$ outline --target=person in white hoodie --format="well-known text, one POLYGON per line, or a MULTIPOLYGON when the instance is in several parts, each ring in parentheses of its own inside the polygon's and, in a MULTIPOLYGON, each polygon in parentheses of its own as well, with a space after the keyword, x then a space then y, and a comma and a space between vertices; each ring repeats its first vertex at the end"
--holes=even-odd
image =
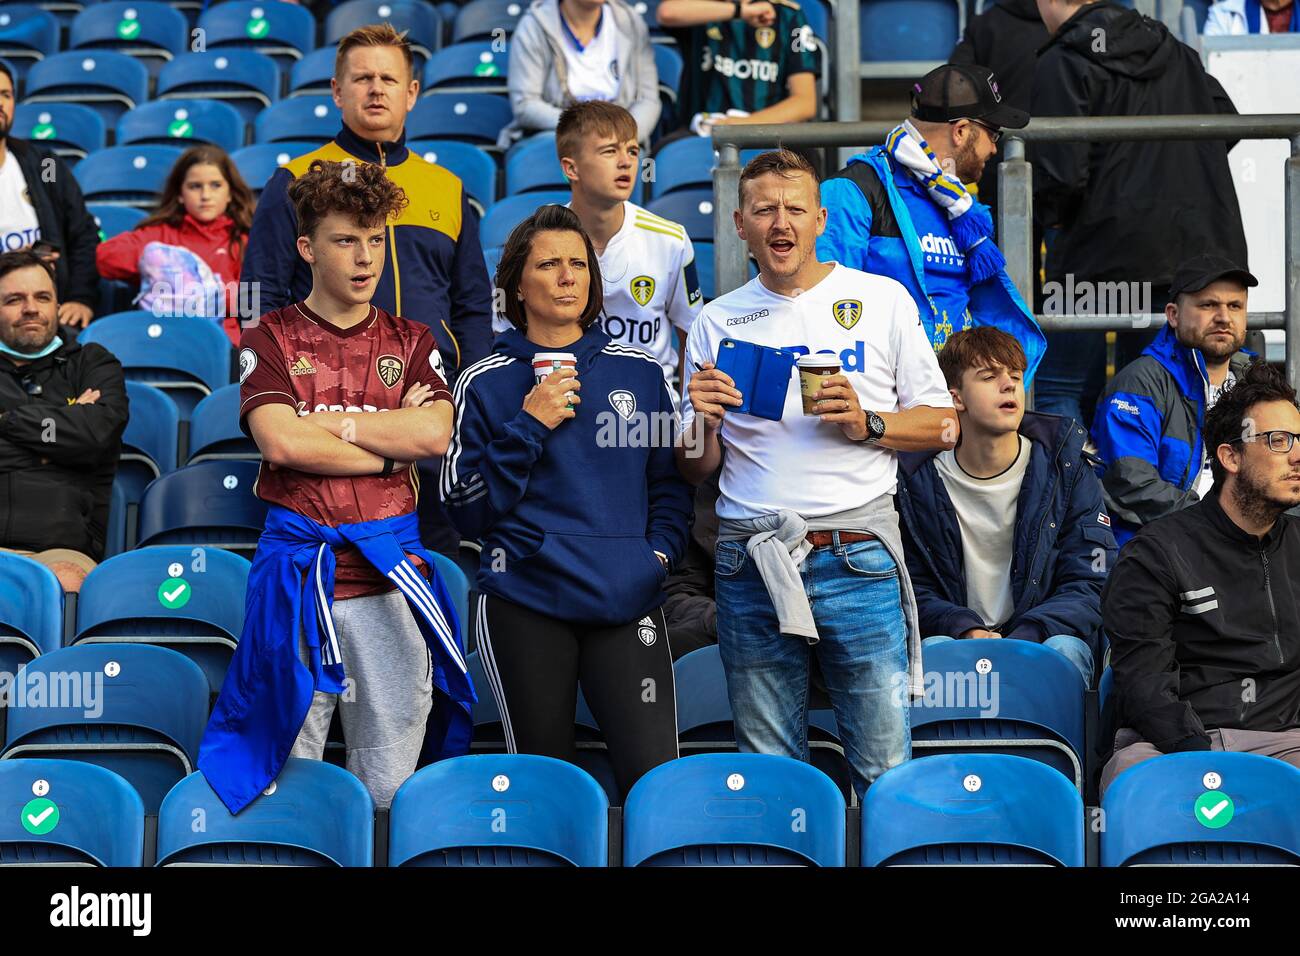
POLYGON ((500 145, 504 148, 528 133, 555 129, 564 107, 589 100, 608 100, 626 108, 635 117, 639 141, 648 142, 662 111, 658 88, 658 76, 647 25, 641 16, 623 0, 535 0, 519 21, 510 43, 508 88, 515 121, 501 133, 500 145))
POLYGON ((1219 0, 1209 9, 1203 31, 1205 36, 1226 35, 1240 35, 1300 32, 1300 4, 1293 0, 1219 0))

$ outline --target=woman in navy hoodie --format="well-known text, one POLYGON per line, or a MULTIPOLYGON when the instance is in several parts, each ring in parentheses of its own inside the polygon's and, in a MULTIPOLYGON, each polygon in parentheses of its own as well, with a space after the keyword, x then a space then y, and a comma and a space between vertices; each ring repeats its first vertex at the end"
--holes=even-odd
POLYGON ((575 760, 574 709, 578 683, 605 737, 618 784, 624 795, 645 771, 678 756, 672 657, 662 611, 664 579, 684 551, 692 507, 691 488, 679 478, 672 456, 677 407, 655 359, 639 350, 612 343, 597 322, 604 303, 597 254, 574 212, 548 204, 515 228, 505 246, 494 283, 504 296, 504 312, 514 328, 499 337, 491 355, 461 372, 455 390, 455 427, 441 476, 441 495, 458 530, 482 541, 476 614, 478 648, 500 711, 508 750, 575 760), (576 369, 560 368, 535 385, 533 356, 556 351, 575 355, 576 369))

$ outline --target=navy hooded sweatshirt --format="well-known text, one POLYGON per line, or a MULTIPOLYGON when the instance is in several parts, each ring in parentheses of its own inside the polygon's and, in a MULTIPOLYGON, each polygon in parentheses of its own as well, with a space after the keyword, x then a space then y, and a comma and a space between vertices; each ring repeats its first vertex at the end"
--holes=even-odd
POLYGON ((562 349, 542 348, 514 329, 498 337, 491 355, 464 370, 454 390, 455 427, 442 470, 440 492, 453 523, 465 536, 482 540, 482 560, 477 576, 477 589, 548 616, 582 625, 611 626, 638 620, 663 603, 666 572, 654 551, 665 553, 671 566, 684 554, 692 505, 691 487, 678 475, 672 445, 677 426, 677 406, 655 359, 638 350, 616 344, 594 324, 578 341, 562 349), (575 353, 581 398, 574 416, 551 430, 521 407, 534 382, 532 356, 549 350, 575 353))

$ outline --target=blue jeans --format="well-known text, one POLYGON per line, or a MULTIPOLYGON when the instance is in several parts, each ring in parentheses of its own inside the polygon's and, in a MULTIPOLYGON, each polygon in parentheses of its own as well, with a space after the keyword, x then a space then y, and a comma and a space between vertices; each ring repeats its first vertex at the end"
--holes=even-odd
MULTIPOLYGON (((1094 667, 1092 651, 1086 641, 1072 635, 1056 635, 1046 639, 1042 645, 1056 651, 1066 657, 1079 671, 1083 677, 1086 687, 1092 687, 1094 667)), ((922 644, 923 648, 931 644, 955 640, 950 636, 934 636, 923 639, 922 644)))
POLYGON ((902 607, 898 569, 885 546, 875 540, 813 549, 800 570, 821 641, 810 647, 803 638, 782 635, 768 591, 742 542, 720 541, 716 550, 716 592, 718 641, 740 750, 809 759, 807 713, 810 654, 815 651, 831 701, 854 786, 860 798, 874 778, 910 757, 910 731, 907 706, 908 634, 902 607))

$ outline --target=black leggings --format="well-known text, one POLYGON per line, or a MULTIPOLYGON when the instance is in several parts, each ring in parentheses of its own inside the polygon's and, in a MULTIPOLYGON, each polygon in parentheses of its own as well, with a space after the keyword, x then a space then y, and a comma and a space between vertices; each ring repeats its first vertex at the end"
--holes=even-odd
POLYGON ((480 594, 476 610, 478 647, 490 687, 499 707, 509 752, 538 754, 576 762, 574 716, 578 682, 607 743, 617 783, 624 796, 645 772, 678 756, 675 697, 672 658, 662 611, 657 609, 645 619, 611 627, 584 627, 549 617, 492 595, 480 594))

